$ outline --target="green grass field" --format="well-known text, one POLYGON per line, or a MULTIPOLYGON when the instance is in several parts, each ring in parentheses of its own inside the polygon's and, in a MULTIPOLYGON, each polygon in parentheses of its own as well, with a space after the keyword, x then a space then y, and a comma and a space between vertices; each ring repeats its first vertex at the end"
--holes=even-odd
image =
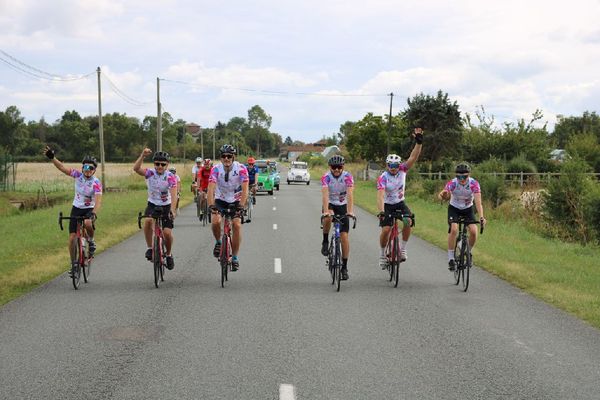
MULTIPOLYGON (((474 262, 478 266, 547 302, 576 315, 596 327, 600 327, 600 248, 564 242, 543 237, 531 232, 521 221, 508 221, 492 218, 488 212, 488 224, 473 251, 474 262)), ((410 191, 407 198, 407 203, 416 216, 417 223, 413 232, 420 237, 438 246, 445 251, 447 247, 447 206, 410 196, 410 191)), ((376 192, 374 182, 358 182, 355 191, 355 204, 375 214, 376 210, 376 192)), ((446 265, 440 265, 441 270, 445 269, 446 265)))

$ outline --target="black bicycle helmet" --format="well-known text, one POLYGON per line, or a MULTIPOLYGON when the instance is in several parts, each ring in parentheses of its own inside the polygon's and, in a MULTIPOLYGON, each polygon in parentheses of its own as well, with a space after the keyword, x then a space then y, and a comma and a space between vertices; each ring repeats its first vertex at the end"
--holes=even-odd
POLYGON ((455 171, 457 173, 461 173, 463 174, 470 173, 471 169, 471 168, 469 165, 469 164, 462 162, 464 163, 460 163, 456 166, 455 171))
POLYGON ((231 154, 235 155, 236 153, 236 148, 229 144, 224 144, 219 150, 221 155, 224 154, 231 154))
POLYGON ((328 164, 329 166, 336 165, 343 165, 345 164, 345 160, 343 156, 339 155, 334 155, 328 160, 328 164))
POLYGON ((95 158, 90 155, 85 155, 82 161, 82 164, 93 164, 95 168, 98 164, 96 158, 95 158))
POLYGON ((170 157, 168 153, 163 151, 159 151, 155 152, 153 157, 153 161, 164 161, 168 162, 170 161, 170 157))

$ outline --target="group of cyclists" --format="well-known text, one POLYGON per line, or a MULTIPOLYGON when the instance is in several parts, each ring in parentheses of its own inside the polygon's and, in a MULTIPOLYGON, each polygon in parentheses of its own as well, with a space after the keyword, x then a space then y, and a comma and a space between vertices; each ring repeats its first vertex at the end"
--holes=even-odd
MULTIPOLYGON (((237 150, 231 145, 225 144, 219 150, 221 162, 214 165, 210 159, 196 158, 196 164, 193 168, 193 181, 192 188, 198 195, 197 201, 206 202, 211 214, 211 227, 215 240, 213 255, 219 257, 221 245, 221 215, 230 212, 233 218, 232 253, 232 272, 239 269, 239 251, 242 240, 242 220, 249 193, 255 193, 258 173, 254 158, 249 157, 246 165, 236 161, 237 150)), ((377 178, 377 204, 380 230, 379 241, 380 246, 379 265, 384 270, 387 266, 385 249, 393 222, 393 215, 398 212, 409 217, 402 229, 402 241, 400 249, 400 261, 407 261, 407 246, 412 230, 414 215, 405 203, 406 177, 409 170, 417 161, 421 152, 423 140, 423 129, 416 128, 413 135, 415 144, 408 159, 404 163, 399 155, 389 154, 386 158, 386 170, 377 178)), ((145 214, 151 215, 156 207, 160 208, 166 247, 166 265, 168 269, 174 269, 173 246, 173 221, 177 211, 177 205, 181 184, 174 168, 169 168, 170 158, 168 153, 145 148, 134 163, 133 170, 145 178, 148 192, 148 199, 145 214), (154 168, 142 168, 144 158, 153 154, 154 168)), ((350 223, 348 218, 354 218, 354 202, 353 197, 354 179, 351 173, 345 169, 345 158, 339 154, 328 158, 329 171, 321 177, 323 229, 322 256, 328 256, 328 244, 331 227, 331 215, 341 216, 340 233, 342 252, 341 280, 349 280, 348 263, 350 248, 348 236, 350 223)), ((458 231, 458 217, 467 217, 471 249, 476 244, 477 232, 474 205, 482 224, 486 223, 482 204, 480 184, 470 176, 471 169, 467 163, 459 163, 455 169, 456 177, 447 182, 444 188, 437 196, 442 200, 449 201, 448 212, 448 267, 451 271, 455 269, 454 248, 458 231)), ((90 156, 83 157, 81 171, 66 167, 56 158, 53 150, 46 146, 44 153, 60 171, 75 179, 75 194, 71 216, 87 216, 85 223, 91 256, 96 249, 92 224, 101 206, 102 184, 94 175, 97 165, 96 159, 90 156)), ((144 226, 146 245, 145 258, 152 261, 152 247, 153 219, 146 219, 144 226)), ((69 243, 75 239, 76 224, 71 219, 69 243)))

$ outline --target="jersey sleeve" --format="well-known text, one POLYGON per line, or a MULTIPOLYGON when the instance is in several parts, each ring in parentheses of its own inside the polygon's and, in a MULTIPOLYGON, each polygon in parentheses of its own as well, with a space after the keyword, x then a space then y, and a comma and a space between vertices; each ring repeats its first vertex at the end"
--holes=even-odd
POLYGON ((79 171, 75 169, 70 169, 70 171, 69 175, 75 179, 76 179, 82 176, 83 175, 82 172, 79 171))
POLYGON ((384 173, 377 179, 377 190, 385 190, 386 184, 387 184, 387 180, 384 173))
POLYGON ((449 191, 451 192, 456 186, 454 181, 452 180, 451 180, 447 182, 444 188, 444 190, 449 191))
POLYGON ((405 163, 401 163, 399 167, 399 170, 405 172, 405 173, 408 172, 409 168, 407 164, 405 163))
POLYGON ((147 179, 154 175, 154 174, 153 170, 147 168, 145 171, 145 175, 144 173, 145 179, 147 179))
POLYGON ((352 174, 348 173, 347 174, 345 177, 344 181, 346 185, 346 187, 353 187, 354 185, 354 180, 352 174))
POLYGON ((170 174, 167 178, 168 185, 169 189, 176 187, 177 187, 177 179, 174 174, 170 174))
POLYGON ((209 177, 209 183, 217 183, 218 177, 219 175, 218 170, 216 166, 215 166, 213 167, 212 168, 209 177))
POLYGON ((247 168, 243 165, 240 165, 240 178, 242 183, 244 182, 248 182, 249 180, 248 172, 247 168))
POLYGON ((481 190, 479 182, 477 180, 473 179, 470 184, 472 193, 481 193, 481 190))
POLYGON ((100 180, 96 178, 94 182, 93 188, 96 195, 102 195, 103 188, 100 180))
POLYGON ((328 187, 329 185, 329 176, 328 174, 324 174, 321 179, 321 183, 322 187, 328 187))

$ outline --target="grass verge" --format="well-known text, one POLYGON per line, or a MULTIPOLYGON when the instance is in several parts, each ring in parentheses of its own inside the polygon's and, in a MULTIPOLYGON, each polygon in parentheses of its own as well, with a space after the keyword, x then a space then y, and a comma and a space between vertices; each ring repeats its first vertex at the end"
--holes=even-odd
MULTIPOLYGON (((600 267, 598 263, 600 256, 600 248, 591 246, 584 246, 541 237, 527 229, 520 221, 507 221, 499 219, 488 219, 488 224, 483 235, 479 239, 473 253, 476 265, 545 301, 575 315, 600 329, 600 267)), ((415 234, 445 250, 447 246, 447 206, 414 197, 408 197, 407 203, 416 216, 415 234)), ((358 182, 355 191, 355 204, 375 214, 377 213, 375 184, 371 182, 358 182)), ((446 269, 443 264, 440 269, 446 269)))

